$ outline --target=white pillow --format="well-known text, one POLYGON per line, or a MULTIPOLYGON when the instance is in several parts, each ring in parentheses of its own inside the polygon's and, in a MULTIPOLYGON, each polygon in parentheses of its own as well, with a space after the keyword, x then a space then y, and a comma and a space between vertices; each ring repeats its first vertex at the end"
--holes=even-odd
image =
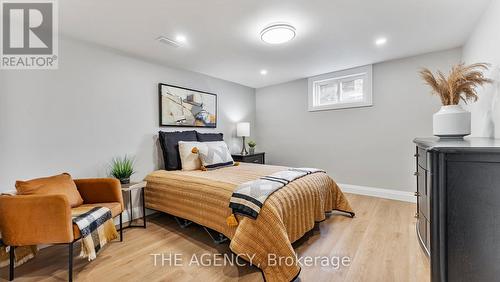
POLYGON ((180 141, 178 142, 179 148, 179 153, 181 161, 182 170, 186 171, 199 170, 201 169, 201 163, 198 154, 192 152, 194 148, 199 147, 200 142, 194 142, 180 141))
POLYGON ((201 160, 202 169, 206 170, 210 170, 234 165, 234 161, 230 153, 226 143, 223 141, 216 141, 212 142, 198 142, 197 150, 193 152, 197 152, 200 160, 201 160))

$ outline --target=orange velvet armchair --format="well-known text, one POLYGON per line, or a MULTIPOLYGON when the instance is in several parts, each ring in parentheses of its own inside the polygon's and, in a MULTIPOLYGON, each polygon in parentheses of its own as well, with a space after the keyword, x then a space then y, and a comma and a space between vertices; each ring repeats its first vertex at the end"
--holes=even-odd
MULTIPOLYGON (((6 195, 0 196, 0 227, 4 244, 10 246, 10 280, 14 280, 14 247, 43 244, 69 244, 69 281, 72 281, 72 273, 73 263, 72 259, 73 249, 73 244, 80 239, 80 231, 72 224, 71 208, 65 195, 6 195)), ((80 194, 84 201, 82 206, 104 206, 110 209, 113 217, 119 216, 120 224, 120 241, 123 241, 122 220, 122 214, 124 206, 120 183, 117 179, 109 178, 95 178, 93 179, 78 179, 74 180, 80 194)))

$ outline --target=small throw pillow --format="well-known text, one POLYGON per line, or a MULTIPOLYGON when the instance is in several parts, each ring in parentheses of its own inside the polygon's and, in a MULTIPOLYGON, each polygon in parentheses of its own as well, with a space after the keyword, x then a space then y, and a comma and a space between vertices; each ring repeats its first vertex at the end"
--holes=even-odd
POLYGON ((210 170, 234 165, 234 160, 233 160, 226 143, 223 141, 216 141, 214 142, 200 142, 199 145, 192 150, 193 153, 197 153, 200 159, 202 166, 202 170, 210 170))
POLYGON ((74 182, 71 177, 68 173, 63 173, 63 174, 42 178, 35 179, 27 181, 16 181, 16 189, 19 195, 47 195, 60 194, 66 196, 71 207, 75 207, 79 206, 83 204, 83 200, 74 182))
POLYGON ((193 148, 198 147, 200 143, 201 142, 193 142, 179 141, 179 152, 182 166, 182 170, 186 171, 199 170, 201 169, 201 163, 198 154, 193 153, 193 148))

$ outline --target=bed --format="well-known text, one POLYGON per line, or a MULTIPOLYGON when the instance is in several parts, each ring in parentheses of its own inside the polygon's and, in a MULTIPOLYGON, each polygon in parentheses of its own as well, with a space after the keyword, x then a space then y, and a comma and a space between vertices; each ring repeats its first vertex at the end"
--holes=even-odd
POLYGON ((353 216, 354 212, 343 194, 335 182, 326 173, 314 173, 295 180, 269 196, 262 208, 256 220, 236 214, 238 221, 238 226, 228 226, 226 219, 233 213, 229 207, 229 202, 234 189, 241 184, 269 174, 287 169, 286 167, 242 163, 238 166, 227 167, 210 171, 183 171, 179 170, 173 171, 159 170, 151 173, 146 177, 147 185, 145 189, 145 203, 147 208, 167 213, 196 223, 222 233, 230 239, 230 249, 236 254, 241 255, 245 260, 245 255, 253 255, 252 263, 261 269, 266 281, 292 281, 297 277, 300 271, 300 266, 296 264, 269 265, 268 260, 270 254, 277 257, 296 259, 292 243, 297 240, 314 227, 315 222, 319 222, 325 219, 325 212, 336 210, 353 216))

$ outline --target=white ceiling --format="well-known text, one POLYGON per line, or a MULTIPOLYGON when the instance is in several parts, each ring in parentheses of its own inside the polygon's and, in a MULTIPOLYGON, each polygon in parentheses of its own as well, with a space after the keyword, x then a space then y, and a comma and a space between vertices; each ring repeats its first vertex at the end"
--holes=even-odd
POLYGON ((59 0, 60 30, 64 35, 118 49, 128 53, 171 66, 198 72, 256 88, 346 68, 439 50, 461 46, 465 41, 490 0, 274 0, 149 0, 145 1, 129 0, 59 0), (288 22, 296 27, 297 35, 294 40, 283 45, 267 45, 260 40, 259 31, 272 22, 288 22), (175 48, 158 42, 154 39, 161 35, 173 38, 179 33, 188 37, 185 47, 175 48), (383 47, 375 47, 374 40, 381 36, 387 37, 389 42, 383 47), (267 69, 269 73, 265 76, 260 75, 260 69, 267 69))

